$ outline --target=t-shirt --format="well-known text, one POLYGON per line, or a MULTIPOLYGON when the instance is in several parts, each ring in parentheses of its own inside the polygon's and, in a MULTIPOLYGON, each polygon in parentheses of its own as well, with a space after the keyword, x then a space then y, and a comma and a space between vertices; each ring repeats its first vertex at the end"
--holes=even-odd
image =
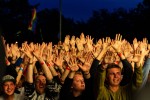
MULTIPOLYGON (((24 100, 24 96, 23 96, 19 94, 14 93, 14 100, 24 100)), ((4 96, 2 96, 4 95, 0 96, 0 100, 5 100, 4 96)))

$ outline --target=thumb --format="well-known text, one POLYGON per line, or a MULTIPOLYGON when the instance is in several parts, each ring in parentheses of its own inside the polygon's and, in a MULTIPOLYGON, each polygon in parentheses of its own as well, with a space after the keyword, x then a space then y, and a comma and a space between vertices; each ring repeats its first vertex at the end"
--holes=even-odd
POLYGON ((82 69, 83 68, 81 63, 77 65, 80 66, 78 67, 82 69))

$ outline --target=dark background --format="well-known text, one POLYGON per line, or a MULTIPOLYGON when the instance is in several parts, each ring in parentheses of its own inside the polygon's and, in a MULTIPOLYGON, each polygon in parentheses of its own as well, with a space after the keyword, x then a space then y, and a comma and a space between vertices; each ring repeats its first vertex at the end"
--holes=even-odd
MULTIPOLYGON (((103 37, 109 36, 114 39, 115 34, 118 33, 122 34, 125 39, 132 43, 132 42, 135 37, 139 40, 141 40, 145 37, 150 38, 149 34, 150 28, 149 29, 150 19, 150 1, 148 0, 144 0, 139 3, 133 8, 128 9, 120 7, 121 8, 115 8, 115 10, 111 11, 110 10, 110 9, 103 8, 93 10, 91 16, 88 16, 87 20, 79 20, 72 18, 67 17, 63 15, 64 13, 63 11, 62 16, 62 23, 61 40, 63 41, 64 37, 68 34, 72 36, 72 35, 79 36, 83 31, 85 35, 90 35, 95 38, 94 39, 95 41, 103 37)), ((59 36, 60 31, 59 26, 60 14, 60 10, 57 6, 57 8, 52 8, 52 9, 45 7, 45 9, 40 9, 40 3, 34 4, 34 5, 29 2, 29 0, 1 0, 0 3, 0 18, 1 32, 2 34, 5 38, 8 43, 13 43, 17 41, 21 44, 23 42, 27 40, 27 41, 32 42, 30 41, 37 42, 53 42, 53 44, 57 43, 60 39, 60 34, 59 36), (27 27, 29 22, 31 18, 31 12, 34 7, 38 10, 35 23, 34 24, 34 30, 30 31, 29 31, 27 27)), ((81 12, 82 14, 82 9, 81 12)))

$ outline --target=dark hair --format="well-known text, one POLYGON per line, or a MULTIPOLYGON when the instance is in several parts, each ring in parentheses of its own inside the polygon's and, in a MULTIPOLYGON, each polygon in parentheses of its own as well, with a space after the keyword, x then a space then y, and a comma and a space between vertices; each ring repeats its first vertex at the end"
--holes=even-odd
POLYGON ((106 69, 106 73, 108 73, 108 69, 115 68, 117 68, 121 70, 121 67, 119 65, 112 63, 113 64, 108 64, 106 69))

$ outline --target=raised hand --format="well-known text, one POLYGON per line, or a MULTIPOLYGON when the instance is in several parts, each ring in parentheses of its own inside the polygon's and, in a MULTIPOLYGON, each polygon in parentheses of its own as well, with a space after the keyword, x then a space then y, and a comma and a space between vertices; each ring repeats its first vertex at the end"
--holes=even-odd
POLYGON ((102 49, 98 56, 97 55, 97 60, 99 60, 100 61, 103 57, 107 51, 111 46, 110 42, 111 44, 111 40, 110 37, 106 37, 106 39, 103 38, 102 40, 103 44, 102 45, 102 49))
POLYGON ((95 59, 99 54, 101 50, 102 49, 98 46, 93 46, 93 51, 92 52, 95 59))
POLYGON ((24 49, 24 52, 31 60, 33 57, 32 51, 33 52, 31 48, 30 48, 28 44, 27 43, 24 49))
POLYGON ((76 43, 78 51, 82 51, 84 49, 83 44, 78 37, 77 39, 76 37, 76 43))
POLYGON ((81 33, 80 38, 81 41, 79 41, 83 44, 87 43, 86 42, 85 38, 84 33, 81 33))
POLYGON ((70 59, 69 63, 68 61, 67 63, 71 70, 71 71, 75 71, 74 72, 78 70, 79 68, 77 64, 77 60, 75 56, 71 56, 70 59))
POLYGON ((93 49, 93 38, 90 37, 92 36, 87 35, 86 38, 86 42, 88 51, 92 51, 93 49))
POLYGON ((117 33, 114 41, 114 44, 112 46, 117 52, 121 52, 122 39, 122 35, 118 34, 117 33))
POLYGON ((99 49, 102 45, 102 40, 100 38, 95 45, 95 47, 99 47, 99 49))
POLYGON ((54 65, 53 60, 52 47, 52 42, 50 42, 47 47, 47 53, 46 51, 47 55, 46 58, 46 62, 50 64, 52 67, 54 65))
POLYGON ((140 51, 142 51, 142 55, 145 55, 143 56, 147 55, 147 52, 146 52, 148 49, 148 42, 146 38, 145 39, 144 37, 143 42, 140 42, 139 47, 140 51))
POLYGON ((134 51, 134 55, 132 61, 136 63, 140 60, 141 54, 140 50, 138 49, 134 51))
POLYGON ((128 42, 124 45, 123 46, 124 48, 122 50, 125 57, 126 58, 128 58, 134 55, 131 53, 133 50, 129 42, 128 42))
POLYGON ((18 45, 16 44, 11 44, 11 48, 12 56, 12 60, 16 60, 17 58, 17 54, 19 51, 18 45))
POLYGON ((54 64, 57 65, 61 70, 63 65, 64 60, 63 59, 63 54, 61 53, 59 53, 57 57, 56 55, 53 60, 54 64))
POLYGON ((138 40, 137 42, 137 38, 134 38, 133 43, 133 47, 135 51, 139 45, 138 40))
POLYGON ((75 36, 72 36, 70 41, 71 49, 75 49, 75 36))
POLYGON ((93 56, 92 58, 92 53, 90 52, 88 52, 86 56, 85 61, 83 65, 79 64, 78 65, 83 72, 89 72, 89 71, 91 67, 93 56))
POLYGON ((104 57, 103 61, 104 61, 105 64, 109 64, 114 63, 115 59, 115 55, 114 54, 112 51, 107 51, 105 56, 104 57))
POLYGON ((69 63, 71 56, 70 52, 65 52, 64 59, 67 63, 68 61, 69 63))
POLYGON ((85 57, 84 59, 85 53, 84 51, 80 51, 79 53, 78 51, 77 57, 83 64, 85 61, 85 57))
POLYGON ((66 45, 69 45, 70 39, 70 35, 66 35, 64 42, 66 45))

